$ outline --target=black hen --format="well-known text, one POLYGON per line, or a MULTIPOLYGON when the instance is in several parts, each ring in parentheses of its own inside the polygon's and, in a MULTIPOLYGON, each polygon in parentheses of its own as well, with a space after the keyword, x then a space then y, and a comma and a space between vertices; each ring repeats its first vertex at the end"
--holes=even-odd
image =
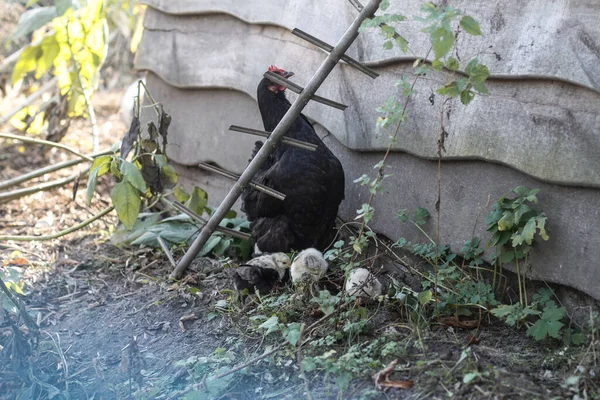
MULTIPOLYGON (((248 187, 244 191, 242 197, 243 209, 251 223, 252 236, 259 250, 265 252, 288 252, 292 249, 300 250, 312 247, 322 250, 327 246, 333 237, 332 233, 339 206, 344 197, 344 172, 340 162, 319 138, 310 122, 304 115, 300 115, 293 123, 285 136, 318 145, 317 151, 311 151, 280 143, 276 147, 254 178, 254 180, 285 194, 286 198, 282 201, 248 187)), ((264 77, 259 84, 257 90, 258 102, 265 130, 269 132, 273 131, 292 104, 285 97, 285 88, 264 77)), ((286 77, 294 74, 271 66, 268 70, 286 77)), ((253 158, 263 144, 257 141, 252 156, 253 158)))

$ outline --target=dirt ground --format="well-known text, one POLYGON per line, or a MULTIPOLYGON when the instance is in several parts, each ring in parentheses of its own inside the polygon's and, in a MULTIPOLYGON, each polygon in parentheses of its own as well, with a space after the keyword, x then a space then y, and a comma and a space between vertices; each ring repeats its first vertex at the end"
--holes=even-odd
MULTIPOLYGON (((397 303, 388 300, 356 306, 364 311, 365 327, 357 336, 348 335, 328 346, 305 344, 302 354, 285 342, 279 332, 267 335, 253 328, 252 318, 263 312, 270 316, 269 302, 286 299, 281 308, 292 307, 293 290, 288 284, 277 293, 245 306, 232 302, 232 285, 228 274, 216 259, 197 258, 183 280, 174 284, 167 279, 172 267, 161 250, 137 247, 119 248, 109 242, 118 220, 114 212, 77 232, 45 242, 0 240, 0 272, 15 271, 22 275, 24 295, 18 297, 40 330, 37 338, 6 299, 0 320, 0 399, 422 399, 462 398, 469 399, 569 399, 599 398, 598 342, 579 347, 566 347, 558 341, 535 342, 521 329, 512 328, 487 316, 478 330, 453 327, 438 320, 424 326, 397 303), (324 363, 352 350, 357 349, 346 365, 351 377, 345 390, 340 390, 339 367, 325 367, 301 374, 299 357, 326 355, 324 363), (387 353, 370 354, 367 344, 378 341, 392 349, 387 353), (390 387, 378 390, 375 381, 390 387)), ((102 176, 90 207, 85 204, 86 175, 76 182, 0 204, 0 235, 48 235, 76 225, 110 205, 109 195, 113 182, 102 176)), ((119 115, 119 105, 128 77, 108 62, 104 72, 112 83, 93 97, 103 149, 108 148, 121 138, 128 128, 119 115)), ((0 139, 0 182, 45 166, 72 159, 65 151, 0 139)), ((315 303, 307 303, 288 315, 315 328, 305 334, 314 344, 336 335, 337 320, 319 325, 323 319, 315 303)), ((411 271, 418 271, 423 264, 411 257, 409 268, 391 259, 382 280, 387 288, 392 277, 418 291, 420 278, 411 271)), ((74 120, 62 143, 88 155, 92 148, 91 131, 87 120, 74 120)), ((10 33, 22 9, 0 0, 0 43, 10 33)), ((46 175, 18 187, 31 186, 70 176, 86 168, 84 164, 46 175)), ((0 99, 3 110, 15 105, 0 99)), ((12 131, 7 124, 0 131, 12 131)))
MULTIPOLYGON (((461 398, 574 398, 596 387, 599 378, 593 375, 573 386, 566 383, 568 378, 582 371, 593 374, 596 360, 593 347, 564 347, 558 341, 537 343, 518 330, 488 318, 478 332, 435 323, 422 331, 421 345, 408 339, 415 333, 404 314, 393 304, 368 304, 369 322, 357 341, 389 336, 404 344, 401 351, 391 358, 379 360, 355 372, 347 390, 341 393, 332 374, 308 373, 306 383, 301 377, 296 353, 285 347, 231 375, 218 392, 211 394, 200 389, 207 376, 234 369, 282 342, 280 335, 263 336, 251 329, 247 309, 220 310, 217 302, 230 299, 232 286, 227 274, 216 260, 204 258, 197 260, 182 282, 173 285, 167 279, 171 266, 162 252, 147 248, 119 248, 109 243, 117 218, 112 214, 82 230, 59 239, 45 242, 0 242, 0 256, 4 266, 18 267, 24 274, 26 295, 20 297, 41 329, 37 345, 14 347, 18 339, 32 340, 21 320, 15 325, 6 322, 0 326, 3 361, 0 376, 0 398, 174 399, 178 398, 269 399, 288 399, 307 396, 307 381, 312 399, 355 398, 409 399, 454 397, 461 398), (386 366, 394 357, 399 361, 389 379, 396 382, 410 382, 411 387, 377 391, 371 375, 386 366), (474 370, 477 375, 473 383, 464 383, 465 376, 474 370)), ((86 219, 106 206, 111 183, 108 179, 100 181, 100 194, 95 196, 91 208, 85 205, 84 178, 74 201, 72 185, 22 198, 2 205, 0 209, 0 235, 42 235, 61 230, 86 219)), ((0 140, 0 181, 46 165, 70 158, 56 149, 45 151, 38 147, 0 140)), ((94 99, 102 133, 103 148, 109 146, 125 132, 126 127, 118 116, 118 104, 122 91, 99 92, 94 99)), ((75 121, 64 142, 85 153, 90 151, 89 128, 85 120, 75 121)), ((416 279, 403 269, 392 270, 388 274, 406 282, 416 279)), ((43 176, 41 182, 74 173, 70 171, 43 176)), ((292 287, 285 287, 281 293, 292 293, 292 287)), ((306 323, 315 321, 311 310, 306 323)), ((348 344, 338 344, 340 354, 348 344)))

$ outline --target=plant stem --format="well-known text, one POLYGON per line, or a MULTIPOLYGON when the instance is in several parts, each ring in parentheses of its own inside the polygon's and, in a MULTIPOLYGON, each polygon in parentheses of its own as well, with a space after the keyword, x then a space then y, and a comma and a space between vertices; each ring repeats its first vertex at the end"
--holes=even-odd
POLYGON ((87 220, 80 223, 72 227, 50 235, 36 236, 16 236, 6 235, 0 236, 0 241, 6 241, 10 240, 15 241, 41 241, 52 240, 63 236, 76 231, 101 218, 109 213, 114 210, 114 206, 109 206, 97 214, 87 220))
POLYGON ((523 299, 522 289, 521 276, 520 270, 519 259, 517 258, 516 251, 513 253, 515 253, 516 269, 518 277, 519 295, 520 300, 520 304, 523 306, 525 305, 523 299))
POLYGON ((0 193, 0 204, 4 203, 26 196, 42 191, 48 190, 62 186, 72 182, 76 180, 80 173, 78 173, 69 177, 53 181, 35 186, 15 190, 8 192, 0 193))
POLYGON ((92 131, 92 136, 93 144, 92 151, 97 152, 100 146, 99 139, 99 132, 97 124, 96 115, 91 100, 90 96, 81 76, 81 67, 75 57, 75 56, 70 39, 69 32, 69 23, 67 20, 65 30, 67 38, 67 42, 71 56, 71 60, 75 69, 77 80, 84 98, 92 131))
POLYGON ((22 141, 22 142, 39 144, 62 149, 88 161, 93 162, 93 157, 85 155, 70 147, 62 144, 50 141, 40 139, 32 138, 20 135, 16 135, 7 133, 0 133, 0 138, 12 139, 22 141))

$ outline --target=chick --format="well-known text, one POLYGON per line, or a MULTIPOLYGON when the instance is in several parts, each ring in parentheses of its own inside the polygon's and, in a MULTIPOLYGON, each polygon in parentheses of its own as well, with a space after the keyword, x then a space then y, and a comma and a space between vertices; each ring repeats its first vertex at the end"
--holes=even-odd
POLYGON ((246 289, 253 294, 255 288, 261 294, 267 294, 274 288, 276 284, 284 278, 286 273, 290 266, 290 258, 284 253, 274 253, 272 254, 264 254, 251 260, 235 269, 231 273, 235 290, 239 293, 246 289))
POLYGON ((323 277, 327 271, 327 262, 320 251, 316 249, 310 248, 311 249, 302 250, 295 258, 290 269, 290 273, 292 277, 292 282, 296 283, 302 280, 302 278, 306 275, 313 281, 317 281, 323 277))
POLYGON ((382 294, 382 285, 376 277, 370 273, 370 271, 364 268, 357 268, 350 273, 346 283, 346 291, 351 295, 367 298, 376 298, 382 294))

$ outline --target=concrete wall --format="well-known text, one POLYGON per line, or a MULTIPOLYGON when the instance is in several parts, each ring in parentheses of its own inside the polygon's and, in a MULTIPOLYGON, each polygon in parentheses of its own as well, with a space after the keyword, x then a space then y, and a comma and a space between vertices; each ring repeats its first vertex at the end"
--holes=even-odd
MULTIPOLYGON (((459 34, 458 49, 478 54, 493 74, 488 83, 490 95, 476 98, 467 108, 454 101, 445 112, 444 127, 449 132, 442 170, 442 222, 441 241, 459 249, 471 236, 477 216, 476 234, 488 240, 482 224, 490 204, 516 186, 523 185, 542 189, 539 203, 548 216, 549 241, 535 245, 530 276, 572 286, 600 299, 600 276, 597 272, 600 256, 600 87, 600 3, 596 1, 503 1, 492 7, 486 0, 450 1, 451 5, 465 10, 479 21, 485 36, 474 38, 459 34)), ((189 1, 148 1, 144 35, 136 62, 138 69, 149 71, 148 84, 154 95, 173 116, 169 156, 181 165, 193 166, 202 161, 211 161, 236 172, 242 172, 256 138, 225 130, 232 124, 263 129, 255 99, 255 88, 270 63, 297 73, 293 80, 304 86, 325 57, 323 52, 289 33, 296 26, 334 45, 356 14, 349 3, 330 0, 277 2, 189 1)), ((376 108, 395 92, 394 81, 411 73, 412 57, 381 49, 381 39, 376 31, 363 32, 348 53, 382 74, 374 81, 344 64, 337 67, 318 93, 350 106, 345 112, 311 102, 304 113, 315 121, 330 148, 337 154, 346 169, 347 189, 340 216, 351 220, 368 194, 351 182, 380 161, 389 133, 375 128, 376 108)), ((439 95, 430 102, 431 92, 448 78, 442 74, 431 74, 421 80, 389 164, 394 177, 386 182, 387 195, 377 199, 374 227, 392 238, 404 236, 411 240, 421 239, 418 232, 389 218, 399 209, 423 206, 433 212, 437 191, 437 164, 431 161, 436 156, 439 131, 439 95)), ((399 26, 417 54, 425 54, 427 45, 412 17, 408 23, 399 26)), ((223 196, 228 183, 198 171, 197 183, 213 189, 210 193, 213 203, 223 196)), ((407 16, 418 15, 419 1, 391 2, 407 16)))

